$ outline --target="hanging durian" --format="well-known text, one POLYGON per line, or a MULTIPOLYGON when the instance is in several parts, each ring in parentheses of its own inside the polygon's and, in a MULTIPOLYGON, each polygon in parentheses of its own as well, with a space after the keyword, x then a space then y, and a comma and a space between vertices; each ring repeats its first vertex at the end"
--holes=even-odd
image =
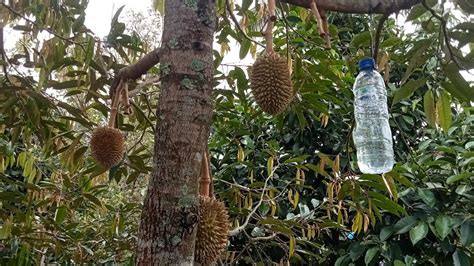
POLYGON ((90 145, 93 158, 102 166, 107 169, 109 169, 119 164, 123 158, 124 146, 124 138, 121 131, 115 128, 115 120, 120 100, 120 91, 123 87, 124 82, 121 81, 118 86, 116 95, 113 97, 111 107, 111 113, 109 118, 109 122, 107 126, 99 127, 94 130, 91 136, 90 145))
POLYGON ((229 229, 229 221, 227 211, 223 203, 213 198, 204 196, 200 196, 199 218, 195 250, 195 261, 204 265, 212 265, 221 255, 227 246, 229 229))
POLYGON ((229 220, 227 210, 225 207, 224 203, 217 200, 213 197, 212 180, 209 165, 210 160, 207 148, 203 156, 201 171, 200 190, 200 203, 198 215, 198 226, 196 243, 195 248, 195 261, 203 265, 212 265, 221 255, 225 250, 228 241, 229 227, 229 220))
POLYGON ((265 33, 266 45, 266 49, 263 56, 260 56, 255 62, 250 71, 251 90, 255 98, 257 103, 264 112, 271 114, 277 114, 284 111, 292 100, 294 95, 292 85, 291 77, 288 65, 287 59, 280 57, 273 49, 272 29, 274 24, 273 20, 275 17, 275 10, 274 1, 269 1, 270 18, 268 19, 267 26, 265 33))
POLYGON ((109 169, 118 164, 122 160, 124 147, 124 139, 121 131, 113 127, 107 126, 99 127, 94 130, 92 134, 90 143, 92 155, 97 162, 102 166, 107 169, 109 169))

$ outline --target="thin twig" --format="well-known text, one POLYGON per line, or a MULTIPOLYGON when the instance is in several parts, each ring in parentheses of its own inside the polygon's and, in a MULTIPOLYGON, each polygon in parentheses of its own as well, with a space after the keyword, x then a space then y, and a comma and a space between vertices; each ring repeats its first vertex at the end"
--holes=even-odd
POLYGON ((277 166, 273 168, 271 173, 270 174, 266 179, 261 194, 259 202, 257 204, 248 215, 246 218, 244 223, 240 226, 230 231, 229 232, 229 236, 235 236, 239 234, 241 232, 247 227, 250 220, 256 212, 264 200, 264 196, 267 189, 268 182, 273 176, 276 170, 277 168, 278 170, 278 164, 277 166))
POLYGON ((449 37, 447 31, 447 23, 443 18, 443 17, 436 13, 436 11, 431 8, 431 7, 427 5, 426 0, 422 0, 422 5, 436 18, 441 22, 441 25, 443 33, 445 43, 452 61, 454 62, 459 69, 465 69, 461 66, 460 66, 456 59, 457 59, 453 51, 453 49, 450 43, 449 37))
POLYGON ((159 76, 149 79, 146 80, 140 83, 131 91, 129 91, 129 97, 132 97, 136 95, 145 87, 149 85, 152 85, 160 81, 160 77, 159 76))
POLYGON ((270 240, 276 237, 277 235, 276 233, 272 233, 272 234, 268 236, 256 237, 249 237, 249 240, 253 242, 259 241, 263 241, 270 240))
POLYGON ((381 34, 384 24, 387 19, 389 15, 390 14, 383 14, 379 21, 377 26, 375 38, 374 53, 373 58, 374 56, 374 60, 377 64, 378 52, 379 48, 381 39, 381 34))
POLYGON ((153 124, 149 117, 145 115, 143 111, 141 110, 139 106, 132 101, 131 104, 133 106, 140 112, 141 112, 146 121, 150 127, 154 135, 155 132, 155 129, 153 124))
POLYGON ((215 180, 226 184, 231 186, 232 187, 236 187, 242 190, 249 192, 252 190, 250 189, 249 188, 236 183, 232 183, 222 179, 213 179, 215 180))
POLYGON ((7 67, 6 53, 4 47, 4 43, 3 36, 4 28, 2 27, 0 27, 0 54, 2 61, 4 61, 2 66, 5 78, 9 84, 10 83, 11 83, 8 76, 7 67))
POLYGON ((242 35, 243 37, 252 42, 264 48, 266 47, 261 43, 257 41, 256 41, 247 35, 243 30, 237 20, 237 19, 231 9, 231 7, 229 1, 230 0, 225 0, 226 8, 229 14, 231 19, 234 23, 236 27, 242 35))

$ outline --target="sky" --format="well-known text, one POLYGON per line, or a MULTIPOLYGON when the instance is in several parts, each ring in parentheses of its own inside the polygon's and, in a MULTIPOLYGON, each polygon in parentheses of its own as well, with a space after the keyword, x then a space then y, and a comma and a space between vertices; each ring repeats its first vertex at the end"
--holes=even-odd
MULTIPOLYGON (((86 10, 86 14, 85 25, 100 37, 107 35, 110 29, 110 22, 115 12, 123 5, 125 5, 125 7, 121 14, 124 14, 128 11, 142 12, 146 13, 147 9, 152 7, 152 0, 135 0, 131 1, 127 0, 90 0, 89 5, 86 10)), ((237 53, 227 53, 222 62, 221 70, 228 72, 231 67, 225 65, 233 65, 235 64, 248 66, 253 63, 254 59, 249 55, 241 61, 237 53)), ((240 51, 236 41, 232 40, 230 44, 231 51, 240 51)), ((214 42, 214 49, 218 50, 220 49, 218 44, 214 42)), ((236 2, 240 2, 242 0, 233 0, 236 2)))

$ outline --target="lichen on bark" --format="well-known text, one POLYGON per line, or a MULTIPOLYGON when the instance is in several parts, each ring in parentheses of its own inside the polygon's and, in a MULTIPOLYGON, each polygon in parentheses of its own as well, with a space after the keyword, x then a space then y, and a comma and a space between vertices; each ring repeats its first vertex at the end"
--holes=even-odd
POLYGON ((137 246, 137 265, 192 265, 194 258, 194 247, 196 232, 198 205, 198 180, 200 172, 203 151, 207 142, 212 115, 212 89, 213 67, 212 48, 214 29, 214 19, 203 24, 201 17, 214 18, 214 0, 177 0, 165 2, 164 30, 162 39, 161 74, 162 79, 157 116, 160 118, 156 126, 153 170, 143 208, 137 246))

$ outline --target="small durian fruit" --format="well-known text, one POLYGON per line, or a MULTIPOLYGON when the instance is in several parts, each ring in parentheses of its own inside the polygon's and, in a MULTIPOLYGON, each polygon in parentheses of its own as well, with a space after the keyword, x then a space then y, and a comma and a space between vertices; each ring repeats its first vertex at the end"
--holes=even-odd
POLYGON ((97 162, 102 166, 107 169, 109 169, 119 164, 123 157, 124 143, 124 138, 120 130, 112 127, 105 126, 103 127, 99 127, 94 130, 92 134, 90 144, 92 155, 97 162))
POLYGON ((216 199, 204 196, 200 196, 199 218, 195 251, 195 261, 204 265, 212 265, 220 256, 225 249, 227 245, 229 229, 229 221, 228 214, 223 202, 216 200, 216 199))
POLYGON ((255 98, 257 103, 264 112, 274 115, 284 111, 292 100, 294 95, 293 90, 292 83, 287 60, 281 57, 276 53, 272 52, 273 53, 266 53, 257 59, 250 71, 251 90, 255 98))

